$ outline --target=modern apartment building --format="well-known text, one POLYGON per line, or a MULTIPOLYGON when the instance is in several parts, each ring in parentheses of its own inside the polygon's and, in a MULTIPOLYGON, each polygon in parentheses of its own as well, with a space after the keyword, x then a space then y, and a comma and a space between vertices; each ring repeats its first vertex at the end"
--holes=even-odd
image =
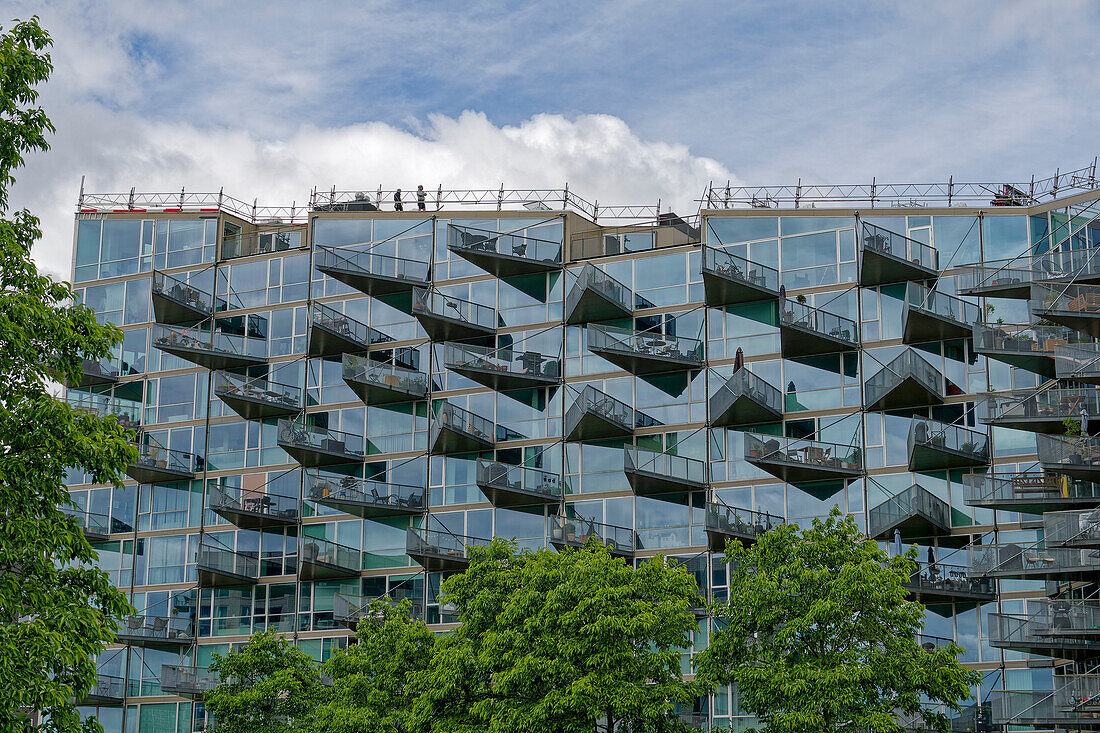
MULTIPOLYGON (((365 604, 375 597, 410 598, 414 614, 441 630, 456 619, 436 598, 442 578, 465 567, 468 549, 498 535, 526 547, 564 548, 598 536, 630 563, 661 553, 683 560, 710 599, 727 597, 727 572, 720 560, 726 538, 749 540, 781 522, 807 522, 838 505, 893 553, 916 544, 921 562, 910 589, 927 607, 925 644, 960 643, 964 661, 986 674, 975 705, 955 720, 958 730, 990 730, 1005 722, 1053 729, 1098 725, 1100 637, 1100 519, 1100 440, 1065 435, 1099 430, 1100 186, 1094 167, 1025 185, 948 184, 707 189, 694 216, 678 216, 654 206, 597 207, 569 191, 451 191, 438 188, 394 211, 394 191, 312 193, 308 207, 262 208, 217 194, 80 194, 72 276, 83 301, 126 333, 115 358, 87 366, 82 383, 66 385, 71 403, 110 414, 139 431, 141 455, 121 490, 70 477, 72 495, 104 569, 139 610, 100 661, 100 684, 84 702, 109 731, 203 730, 209 659, 269 627, 286 634, 319 661, 346 643, 365 604)), ((748 725, 734 690, 724 689, 682 714, 700 728, 748 725)), ((709 619, 701 613, 699 632, 683 663, 706 644, 709 619)))

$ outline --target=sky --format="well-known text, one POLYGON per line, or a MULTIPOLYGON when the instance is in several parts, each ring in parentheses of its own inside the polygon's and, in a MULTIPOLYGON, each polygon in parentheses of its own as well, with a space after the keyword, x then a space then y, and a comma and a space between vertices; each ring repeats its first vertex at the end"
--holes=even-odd
POLYGON ((69 276, 75 203, 83 175, 87 191, 217 191, 270 206, 306 202, 312 189, 443 188, 561 188, 605 204, 655 203, 691 214, 708 182, 762 185, 809 183, 972 181, 1022 181, 1088 165, 1100 151, 1100 3, 1093 0, 750 1, 466 2, 185 2, 1 0, 0 25, 36 14, 53 38, 54 73, 39 98, 57 128, 48 153, 31 155, 12 192, 12 207, 28 207, 43 220, 44 237, 34 252, 40 267, 54 275, 69 276))

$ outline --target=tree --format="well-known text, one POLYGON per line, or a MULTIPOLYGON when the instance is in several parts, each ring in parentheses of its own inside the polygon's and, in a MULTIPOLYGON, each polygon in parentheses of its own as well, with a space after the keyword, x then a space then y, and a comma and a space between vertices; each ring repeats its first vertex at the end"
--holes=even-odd
POLYGON ((74 409, 50 394, 52 374, 71 382, 80 378, 84 360, 105 357, 122 338, 118 328, 97 323, 92 310, 75 303, 72 287, 39 274, 30 257, 32 245, 41 237, 38 219, 25 210, 8 214, 8 191, 26 152, 48 150, 46 135, 54 128, 37 102, 36 85, 46 80, 52 68, 46 51, 52 41, 35 18, 15 25, 0 37, 0 374, 0 544, 0 725, 4 731, 29 729, 34 711, 45 716, 44 731, 99 730, 94 719, 80 723, 74 702, 90 690, 97 679, 95 658, 114 637, 120 617, 132 611, 124 596, 94 564, 97 556, 76 521, 61 510, 72 503, 64 485, 67 469, 75 467, 89 474, 96 483, 120 484, 125 466, 137 456, 129 435, 113 419, 74 409))
POLYGON ((314 716, 314 730, 327 733, 391 733, 407 730, 407 718, 414 697, 409 683, 413 675, 429 669, 436 636, 424 623, 410 619, 410 602, 406 599, 398 605, 381 600, 372 601, 365 617, 360 620, 356 632, 357 643, 344 650, 338 650, 323 666, 333 682, 327 702, 317 709, 314 716))
POLYGON ((680 651, 689 647, 698 622, 690 609, 698 603, 696 580, 685 570, 657 557, 635 568, 611 556, 605 547, 592 542, 583 550, 517 552, 514 546, 498 538, 485 548, 472 548, 469 569, 444 581, 440 601, 455 605, 462 623, 436 644, 429 669, 414 676, 416 696, 409 731, 517 733, 553 731, 563 733, 614 733, 628 728, 676 731, 688 729, 672 715, 673 704, 689 705, 704 691, 703 684, 683 679, 680 667, 680 651))
POLYGON ((717 622, 709 647, 698 657, 699 674, 715 683, 736 683, 742 707, 762 720, 766 733, 790 733, 806 731, 901 731, 894 715, 921 716, 931 730, 947 731, 947 714, 922 708, 922 697, 956 710, 982 676, 962 666, 955 657, 963 650, 954 644, 927 652, 916 639, 923 626, 924 607, 907 599, 905 585, 914 569, 915 548, 906 556, 891 557, 862 535, 854 520, 835 509, 825 521, 816 519, 806 531, 788 523, 766 533, 750 549, 731 542, 725 557, 730 566, 729 602, 714 608, 717 622))
POLYGON ((219 733, 276 733, 300 729, 323 698, 325 691, 319 668, 311 657, 271 629, 251 636, 245 646, 226 655, 215 655, 210 668, 219 675, 220 683, 206 697, 206 706, 215 718, 215 730, 219 733))

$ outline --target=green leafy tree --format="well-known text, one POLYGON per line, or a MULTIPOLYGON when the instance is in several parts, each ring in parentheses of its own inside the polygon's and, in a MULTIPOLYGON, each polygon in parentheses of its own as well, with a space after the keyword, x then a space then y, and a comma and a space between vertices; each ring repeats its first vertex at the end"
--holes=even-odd
POLYGON ((326 693, 318 666, 311 657, 271 629, 251 636, 246 645, 225 655, 215 655, 210 667, 219 677, 220 682, 206 697, 206 706, 215 718, 214 730, 220 733, 277 733, 301 729, 326 693))
POLYGON ((75 303, 72 287, 39 274, 30 257, 32 245, 40 238, 39 221, 26 210, 8 213, 8 191, 26 152, 47 150, 46 135, 55 129, 37 103, 35 86, 47 79, 52 68, 47 50, 51 41, 36 19, 17 23, 0 37, 0 374, 0 564, 0 731, 28 730, 33 715, 42 714, 46 731, 99 730, 94 718, 81 723, 74 704, 97 682, 96 657, 114 637, 120 617, 132 611, 125 598, 94 565, 97 556, 76 521, 61 510, 71 502, 65 487, 66 470, 73 466, 91 475, 95 483, 120 484, 125 467, 135 456, 128 434, 113 419, 74 409, 51 394, 52 376, 75 382, 80 377, 84 360, 105 357, 122 338, 118 328, 97 323, 92 310, 75 303))
POLYGON ((414 675, 429 669, 437 636, 422 623, 409 618, 410 602, 406 599, 399 605, 380 600, 372 601, 365 617, 360 620, 356 632, 357 643, 344 650, 338 650, 325 664, 325 671, 333 680, 328 700, 317 709, 314 716, 313 729, 320 733, 394 733, 407 730, 407 720, 413 697, 409 679, 414 675))
POLYGON ((673 704, 690 705, 704 690, 702 684, 684 679, 680 667, 680 651, 689 647, 698 622, 690 609, 698 602, 696 580, 682 567, 673 567, 662 558, 648 560, 635 569, 594 542, 583 550, 561 552, 517 550, 499 538, 486 547, 472 549, 469 569, 444 581, 440 600, 455 606, 462 623, 437 643, 429 669, 415 676, 416 697, 408 728, 413 731, 517 733, 613 733, 630 729, 679 731, 688 729, 672 715, 673 704))
POLYGON ((896 715, 921 716, 929 730, 948 731, 947 714, 922 707, 922 698, 956 709, 981 679, 980 673, 963 667, 955 658, 963 650, 954 644, 928 652, 916 640, 925 619, 922 605, 908 600, 905 585, 915 568, 912 556, 890 556, 864 537, 853 519, 834 509, 830 517, 803 530, 789 523, 766 533, 750 549, 731 542, 725 558, 730 565, 729 602, 714 609, 719 622, 708 647, 698 658, 699 675, 718 683, 736 683, 742 708, 762 720, 766 733, 802 733, 806 731, 899 732, 896 715))

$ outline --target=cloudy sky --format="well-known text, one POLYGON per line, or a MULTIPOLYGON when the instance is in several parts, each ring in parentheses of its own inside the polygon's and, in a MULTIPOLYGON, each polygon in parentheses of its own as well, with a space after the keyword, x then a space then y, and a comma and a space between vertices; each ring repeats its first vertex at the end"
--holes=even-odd
POLYGON ((6 0, 1 22, 37 13, 54 38, 54 75, 41 97, 58 129, 50 153, 32 158, 13 191, 12 205, 29 207, 44 219, 45 237, 35 256, 44 269, 68 275, 72 237, 72 215, 82 174, 88 191, 224 190, 237 198, 274 204, 306 201, 312 187, 346 189, 415 188, 561 187, 604 203, 669 203, 687 213, 709 180, 760 184, 885 181, 1020 180, 1087 165, 1100 150, 1100 3, 1090 0, 795 1, 653 2, 360 2, 168 2, 6 0))

